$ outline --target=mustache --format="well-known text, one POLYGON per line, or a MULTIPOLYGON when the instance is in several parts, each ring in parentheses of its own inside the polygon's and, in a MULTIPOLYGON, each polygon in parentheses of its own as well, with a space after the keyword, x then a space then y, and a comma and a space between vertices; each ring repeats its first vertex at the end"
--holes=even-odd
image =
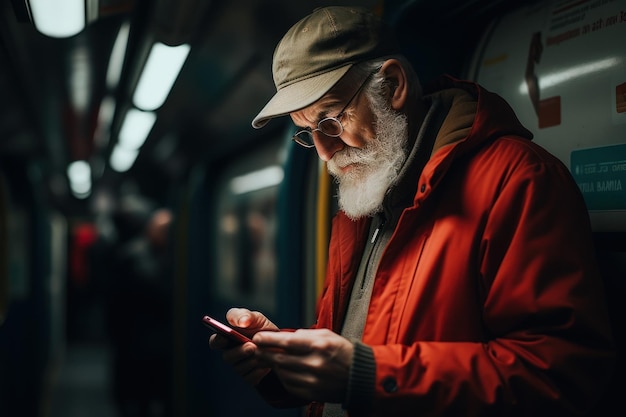
POLYGON ((376 156, 376 152, 372 152, 372 150, 367 148, 362 148, 362 149, 346 147, 346 148, 335 153, 329 162, 331 164, 341 168, 351 164, 368 164, 375 163, 377 159, 376 156))

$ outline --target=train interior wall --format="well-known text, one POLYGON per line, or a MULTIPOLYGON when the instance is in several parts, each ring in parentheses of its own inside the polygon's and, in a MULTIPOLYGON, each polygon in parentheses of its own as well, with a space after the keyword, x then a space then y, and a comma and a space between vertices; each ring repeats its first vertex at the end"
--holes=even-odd
MULTIPOLYGON (((160 203, 173 211, 167 256, 171 270, 166 307, 172 324, 162 342, 169 348, 167 396, 172 416, 302 416, 303 409, 272 410, 222 362, 218 354, 209 350, 207 344, 210 333, 199 321, 205 313, 221 318, 230 306, 246 306, 263 310, 281 327, 308 326, 311 322, 320 279, 323 250, 312 241, 325 238, 333 208, 317 192, 328 179, 313 154, 290 146, 291 125, 285 121, 266 141, 214 160, 209 156, 178 183, 169 185, 168 198, 160 203), (254 190, 235 191, 233 184, 247 174, 271 176, 265 187, 254 190)), ((47 206, 41 188, 42 180, 36 163, 18 167, 3 159, 0 193, 0 265, 4 270, 0 287, 0 408, 2 416, 71 417, 92 406, 92 416, 114 417, 117 413, 111 381, 112 350, 105 313, 107 265, 89 263, 102 255, 93 225, 69 219, 47 206), (73 376, 77 386, 63 388, 60 383, 77 349, 87 353, 95 346, 95 356, 89 356, 73 376), (100 359, 99 378, 87 375, 97 364, 89 362, 95 357, 100 359)), ((503 74, 485 75, 494 61, 489 61, 490 33, 496 30, 503 17, 528 6, 536 10, 544 7, 542 2, 504 2, 488 12, 463 13, 446 20, 433 20, 430 24, 414 25, 415 21, 423 22, 411 2, 396 2, 402 6, 388 8, 387 13, 395 23, 410 59, 414 62, 423 81, 442 73, 476 79, 497 90, 509 82, 503 74)), ((597 253, 604 276, 619 356, 614 381, 597 411, 597 416, 621 415, 625 409, 622 398, 625 344, 624 299, 626 292, 626 227, 619 216, 626 212, 619 201, 593 212, 597 253)), ((619 145, 626 143, 620 118, 610 138, 594 135, 589 146, 619 145)), ((511 56, 527 54, 530 40, 501 47, 511 56)), ((602 11, 626 11, 625 1, 613 1, 602 7, 602 11)), ((529 127, 550 146, 550 128, 529 127)), ((626 55, 618 42, 613 45, 620 60, 618 71, 626 67, 626 55)), ((585 112, 585 99, 579 98, 571 105, 572 111, 585 112)), ((619 30, 622 35, 626 24, 605 31, 619 30)), ((150 321, 151 311, 141 316, 150 321)), ((599 123, 612 123, 610 117, 599 123)))

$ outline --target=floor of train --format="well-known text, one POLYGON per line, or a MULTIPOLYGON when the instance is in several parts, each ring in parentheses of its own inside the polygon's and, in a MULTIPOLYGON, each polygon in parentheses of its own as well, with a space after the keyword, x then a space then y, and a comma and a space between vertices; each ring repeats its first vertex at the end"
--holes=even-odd
POLYGON ((118 417, 119 415, 113 400, 110 385, 110 351, 106 345, 94 343, 75 343, 67 346, 53 381, 49 400, 47 406, 48 410, 44 414, 48 417, 118 417))

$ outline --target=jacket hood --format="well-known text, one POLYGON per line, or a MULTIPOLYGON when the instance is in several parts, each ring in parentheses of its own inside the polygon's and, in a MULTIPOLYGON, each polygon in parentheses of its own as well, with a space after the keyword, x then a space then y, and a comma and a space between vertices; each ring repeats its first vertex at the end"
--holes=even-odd
POLYGON ((436 164, 437 178, 441 178, 454 159, 474 149, 482 146, 497 137, 513 135, 532 140, 532 133, 522 126, 512 109, 504 99, 473 82, 461 81, 446 75, 425 87, 423 99, 427 110, 421 121, 413 146, 401 171, 397 182, 391 186, 384 203, 387 219, 395 217, 402 208, 410 204, 413 198, 421 172, 435 153, 441 149, 450 146, 454 147, 448 158, 436 164))
POLYGON ((501 136, 518 136, 532 140, 533 134, 521 124, 515 113, 508 103, 500 96, 473 82, 459 80, 446 75, 425 86, 424 91, 425 97, 433 100, 438 98, 448 105, 450 110, 442 125, 434 146, 433 153, 443 146, 465 139, 463 147, 472 148, 501 136))
POLYGON ((423 99, 427 109, 423 117, 411 150, 402 168, 397 182, 392 184, 383 203, 387 220, 395 219, 419 194, 415 194, 418 182, 423 169, 428 168, 431 186, 440 181, 454 160, 502 136, 516 136, 532 140, 533 134, 521 124, 511 107, 503 98, 473 82, 458 80, 448 75, 444 75, 425 87, 423 99), (443 148, 448 148, 444 158, 433 156, 443 148))

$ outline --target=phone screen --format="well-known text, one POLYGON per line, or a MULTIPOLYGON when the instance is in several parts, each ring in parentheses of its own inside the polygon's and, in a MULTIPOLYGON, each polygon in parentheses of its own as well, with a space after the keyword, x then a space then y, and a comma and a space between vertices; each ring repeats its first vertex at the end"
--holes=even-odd
POLYGON ((209 316, 204 316, 202 320, 205 325, 213 330, 219 334, 223 335, 231 340, 242 344, 246 342, 252 342, 252 340, 229 326, 209 316))

